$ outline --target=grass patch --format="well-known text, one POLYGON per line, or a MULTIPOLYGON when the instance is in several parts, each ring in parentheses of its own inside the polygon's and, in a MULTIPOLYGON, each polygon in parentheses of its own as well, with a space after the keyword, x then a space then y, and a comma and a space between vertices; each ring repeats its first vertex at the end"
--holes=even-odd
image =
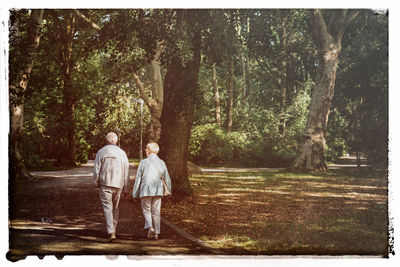
POLYGON ((350 254, 387 256, 388 225, 387 214, 387 180, 382 178, 377 172, 377 176, 353 176, 349 173, 335 172, 322 175, 296 173, 283 170, 225 172, 221 169, 216 171, 192 176, 190 182, 194 192, 193 196, 181 203, 164 202, 163 215, 195 236, 227 254, 272 254, 295 255, 300 254, 337 255, 350 254))

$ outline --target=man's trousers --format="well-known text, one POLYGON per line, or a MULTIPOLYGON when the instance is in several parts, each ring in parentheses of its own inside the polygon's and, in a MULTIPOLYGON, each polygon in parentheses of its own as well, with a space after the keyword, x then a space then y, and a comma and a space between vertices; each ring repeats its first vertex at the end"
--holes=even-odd
POLYGON ((106 222, 106 229, 108 234, 115 233, 118 222, 119 214, 119 203, 122 190, 123 189, 104 186, 100 186, 100 189, 99 196, 102 203, 106 222))

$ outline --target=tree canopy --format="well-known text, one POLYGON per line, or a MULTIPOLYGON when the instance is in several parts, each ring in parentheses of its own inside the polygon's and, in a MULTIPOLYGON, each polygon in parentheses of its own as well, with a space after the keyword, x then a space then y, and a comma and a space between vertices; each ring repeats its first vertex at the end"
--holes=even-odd
MULTIPOLYGON (((61 9, 45 9, 41 26, 41 37, 27 88, 23 95, 24 117, 21 139, 23 158, 28 168, 38 168, 81 164, 92 158, 94 154, 104 143, 104 137, 108 131, 115 131, 120 137, 120 146, 132 157, 137 158, 140 144, 140 121, 139 104, 131 100, 145 96, 163 102, 157 114, 147 107, 144 111, 144 144, 154 138, 154 131, 160 128, 159 140, 161 153, 183 193, 190 193, 190 189, 184 185, 187 178, 186 162, 190 160, 198 164, 290 167, 301 150, 312 98, 318 78, 317 69, 321 66, 320 47, 313 34, 312 10, 294 9, 176 9, 89 9, 83 10, 61 9), (155 94, 149 68, 153 62, 157 64, 163 90, 161 97, 155 94), (135 76, 144 84, 141 93, 135 76)), ((346 154, 354 154, 368 158, 371 164, 387 164, 388 104, 388 17, 366 9, 361 11, 341 34, 341 52, 338 59, 335 93, 329 108, 324 147, 324 160, 331 161, 346 154)), ((15 80, 24 61, 27 31, 32 10, 11 10, 10 25, 10 80, 15 80)), ((332 35, 341 31, 332 20, 344 10, 323 10, 323 15, 332 35)))

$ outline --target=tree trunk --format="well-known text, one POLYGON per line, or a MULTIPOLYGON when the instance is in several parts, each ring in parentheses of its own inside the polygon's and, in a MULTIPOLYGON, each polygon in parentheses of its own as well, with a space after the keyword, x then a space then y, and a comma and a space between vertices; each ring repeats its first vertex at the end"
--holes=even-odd
POLYGON ((215 121, 220 128, 221 125, 221 119, 220 102, 220 98, 218 84, 217 77, 216 68, 215 64, 213 64, 212 69, 212 79, 214 92, 215 110, 215 121))
POLYGON ((66 131, 68 143, 67 151, 66 160, 65 164, 71 166, 76 166, 75 156, 76 158, 75 129, 75 107, 77 99, 75 90, 72 83, 71 72, 73 64, 73 58, 72 54, 73 48, 73 37, 75 33, 75 23, 76 19, 74 14, 71 13, 71 16, 67 15, 67 21, 65 37, 65 44, 59 44, 59 46, 63 48, 62 54, 64 55, 61 66, 63 70, 63 83, 62 90, 63 98, 65 105, 65 119, 66 131))
POLYGON ((154 58, 151 62, 148 67, 148 71, 149 75, 152 94, 152 101, 148 101, 150 102, 146 104, 149 106, 151 115, 151 120, 149 136, 149 140, 152 142, 158 142, 160 138, 161 130, 161 122, 160 122, 162 114, 163 102, 164 93, 163 82, 161 72, 161 63, 159 58, 163 49, 160 43, 158 43, 156 48, 156 52, 154 58))
POLYGON ((76 147, 75 143, 76 139, 75 134, 76 136, 75 129, 75 109, 76 101, 67 96, 65 98, 64 96, 65 106, 65 110, 66 114, 65 118, 65 122, 67 129, 66 133, 68 142, 68 147, 66 156, 66 160, 64 163, 69 166, 75 166, 76 164, 75 158, 76 156, 76 147))
MULTIPOLYGON (((244 67, 243 73, 244 77, 244 84, 245 84, 243 92, 243 96, 246 97, 248 96, 250 89, 251 85, 250 76, 250 72, 249 53, 249 48, 247 47, 245 56, 244 57, 245 62, 244 67)), ((250 39, 249 38, 250 32, 250 19, 251 18, 247 17, 246 30, 246 40, 250 39)))
POLYGON ((243 96, 246 97, 248 96, 251 89, 250 71, 249 57, 248 52, 245 57, 246 62, 245 65, 245 81, 246 85, 244 89, 243 96))
POLYGON ((233 59, 231 59, 229 67, 229 76, 228 95, 228 101, 227 120, 227 132, 230 133, 232 129, 233 121, 233 107, 234 99, 233 101, 234 93, 233 95, 234 87, 234 74, 233 59))
POLYGON ((359 151, 357 151, 356 154, 357 168, 360 168, 361 166, 361 156, 359 151))
POLYGON ((23 148, 22 139, 24 108, 24 96, 27 89, 30 73, 31 73, 40 39, 40 31, 44 10, 42 9, 33 9, 31 15, 31 19, 27 31, 27 43, 26 56, 22 71, 18 75, 17 80, 10 83, 9 97, 10 101, 10 131, 9 140, 10 144, 9 155, 9 165, 10 177, 18 178, 27 177, 31 177, 27 169, 22 156, 22 150, 23 148))
POLYGON ((160 43, 158 43, 156 49, 154 58, 147 67, 146 72, 151 89, 152 95, 150 98, 146 93, 144 87, 141 81, 139 76, 135 73, 133 73, 134 78, 137 86, 138 86, 141 97, 146 105, 149 107, 151 119, 150 120, 149 138, 149 142, 158 142, 160 138, 161 130, 161 119, 163 104, 163 99, 164 93, 163 82, 161 72, 161 63, 159 59, 161 53, 163 48, 160 43))
POLYGON ((200 64, 200 30, 198 29, 193 32, 191 41, 193 49, 193 57, 184 64, 178 54, 172 59, 167 71, 164 82, 164 102, 161 120, 162 128, 160 142, 160 157, 165 160, 167 166, 172 180, 172 191, 174 197, 180 197, 189 195, 192 193, 189 182, 187 164, 189 153, 188 147, 190 135, 194 114, 196 92, 198 87, 198 76, 200 64))
POLYGON ((314 36, 318 51, 318 63, 316 79, 311 101, 310 109, 303 137, 303 142, 299 154, 295 160, 293 168, 302 170, 327 172, 327 168, 324 156, 325 136, 331 104, 334 93, 334 89, 338 59, 341 48, 341 39, 345 29, 358 14, 358 11, 348 18, 346 18, 346 10, 334 11, 331 15, 330 22, 327 26, 320 10, 311 10, 311 24, 314 30, 314 36))
POLYGON ((286 64, 287 56, 287 45, 286 26, 286 22, 287 16, 282 17, 282 24, 280 32, 281 42, 281 53, 283 54, 283 58, 281 62, 278 81, 278 85, 280 89, 281 95, 281 99, 279 128, 279 132, 282 142, 286 141, 285 140, 286 128, 286 112, 287 90, 287 62, 286 64))
POLYGON ((317 70, 316 82, 312 96, 311 104, 305 131, 303 135, 303 146, 295 162, 294 167, 298 169, 315 170, 325 172, 327 171, 324 156, 325 139, 326 131, 331 104, 334 93, 334 87, 336 75, 336 71, 340 49, 340 44, 339 44, 331 39, 323 51, 319 56, 319 64, 317 70))

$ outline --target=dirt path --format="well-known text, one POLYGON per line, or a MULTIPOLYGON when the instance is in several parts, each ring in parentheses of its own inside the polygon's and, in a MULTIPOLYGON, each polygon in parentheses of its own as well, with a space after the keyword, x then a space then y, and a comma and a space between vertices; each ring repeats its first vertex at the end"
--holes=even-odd
MULTIPOLYGON (((94 186, 92 178, 93 163, 89 162, 81 167, 68 170, 41 172, 31 172, 34 178, 27 181, 17 183, 10 200, 9 252, 7 257, 11 260, 17 260, 29 255, 43 256, 48 255, 183 255, 187 254, 194 255, 212 254, 212 252, 187 239, 166 225, 162 223, 160 240, 147 240, 143 228, 144 222, 139 202, 135 202, 128 196, 121 200, 120 209, 120 218, 117 230, 117 241, 111 244, 105 243, 106 234, 103 211, 98 195, 98 190, 94 186)), ((131 166, 131 178, 135 173, 133 166, 131 166)))

